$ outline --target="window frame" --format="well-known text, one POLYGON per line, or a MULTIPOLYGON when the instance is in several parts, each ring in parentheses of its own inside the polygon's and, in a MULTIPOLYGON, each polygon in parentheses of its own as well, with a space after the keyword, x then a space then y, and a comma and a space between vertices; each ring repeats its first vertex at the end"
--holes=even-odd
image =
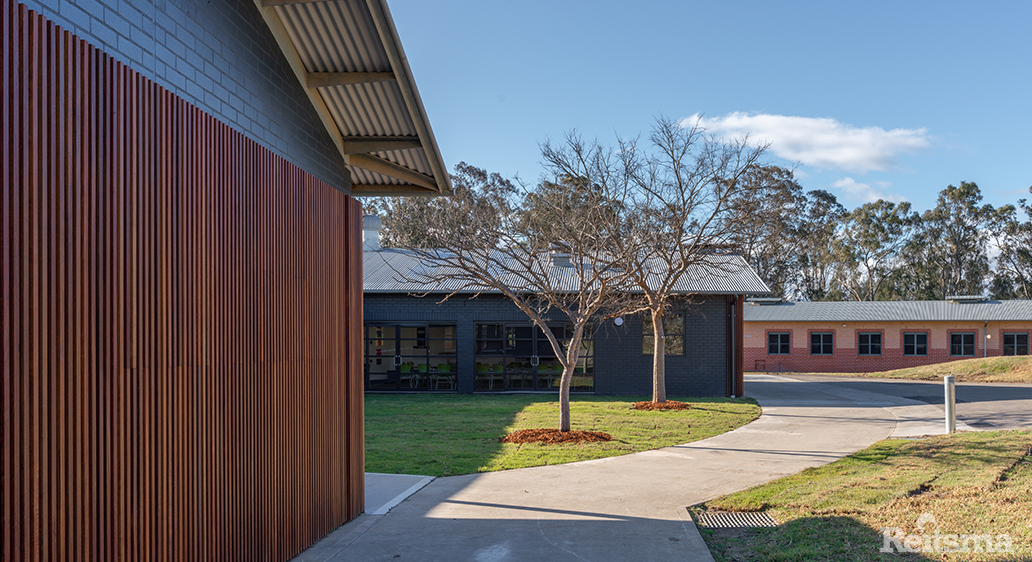
MULTIPOLYGON (((550 381, 562 371, 545 370, 545 365, 555 366, 556 358, 546 335, 532 322, 494 321, 478 321, 474 322, 474 360, 477 367, 474 373, 474 393, 511 390, 552 391, 551 386, 543 386, 541 381, 550 381), (530 338, 515 338, 513 329, 530 329, 530 338), (512 360, 517 359, 522 363, 529 358, 532 364, 528 367, 525 363, 514 371, 512 360), (519 343, 528 344, 531 356, 519 353, 519 343), (489 335, 489 326, 499 328, 497 335, 489 335), (521 381, 520 386, 513 386, 515 381, 521 381), (537 363, 533 364, 533 357, 537 357, 537 363)), ((595 392, 595 377, 594 329, 592 324, 587 324, 582 337, 580 358, 574 370, 574 378, 570 388, 571 392, 595 392)), ((572 324, 561 322, 548 322, 547 326, 565 346, 569 345, 573 333, 572 324)))
POLYGON ((949 332, 950 353, 950 357, 975 357, 977 354, 977 341, 976 339, 977 333, 968 331, 949 332), (971 340, 971 354, 965 353, 966 349, 965 348, 968 344, 964 342, 964 336, 970 336, 971 340), (955 353, 955 348, 954 337, 961 337, 960 349, 961 353, 955 353))
MULTIPOLYGON (((667 340, 665 348, 665 356, 669 357, 686 356, 685 334, 686 330, 685 328, 686 314, 682 311, 668 313, 664 315, 664 335, 667 340), (680 332, 668 330, 667 320, 673 317, 680 317, 680 332), (671 347, 670 342, 671 338, 680 338, 681 344, 679 353, 671 353, 671 347)), ((651 317, 645 316, 642 323, 642 356, 654 356, 654 351, 653 345, 654 335, 651 317)))
POLYGON ((903 343, 902 347, 903 351, 903 356, 908 357, 928 357, 928 332, 924 331, 917 331, 913 332, 903 332, 903 343), (907 344, 906 340, 908 336, 913 336, 915 341, 911 344, 914 349, 914 353, 907 353, 907 344), (924 336, 924 344, 918 344, 917 342, 917 336, 924 336), (924 353, 918 353, 917 350, 919 345, 924 348, 924 353))
POLYGON ((1029 355, 1030 341, 1029 332, 1003 332, 1001 339, 1001 352, 1002 356, 1025 356, 1029 355), (1023 346, 1024 348, 1024 353, 1018 353, 1021 346, 1018 342, 1019 336, 1024 336, 1025 341, 1023 346), (1009 335, 1013 340, 1011 344, 1006 343, 1009 335), (1008 346, 1013 349, 1013 353, 1007 353, 1008 346))
POLYGON ((864 331, 857 333, 857 350, 858 356, 881 356, 883 347, 883 333, 880 331, 864 331), (877 343, 872 342, 872 337, 877 337, 877 343), (866 345, 863 341, 866 335, 867 341, 866 345), (877 346, 877 352, 874 352, 874 346, 877 346), (865 345, 866 347, 866 353, 864 350, 865 345))
POLYGON ((777 331, 779 332, 771 331, 767 333, 767 355, 774 355, 778 356, 789 355, 791 354, 791 331, 777 331), (772 344, 771 339, 772 336, 778 336, 779 341, 775 344, 772 344), (776 346, 777 351, 771 353, 772 345, 776 346))
POLYGON ((810 355, 815 356, 834 356, 834 331, 814 331, 809 333, 810 339, 810 355), (820 343, 814 344, 814 336, 820 336, 822 340, 820 343), (814 348, 815 345, 820 346, 820 351, 815 353, 814 348), (826 342, 823 341, 825 335, 830 337, 830 341, 826 342), (824 352, 825 346, 829 347, 830 351, 824 352))

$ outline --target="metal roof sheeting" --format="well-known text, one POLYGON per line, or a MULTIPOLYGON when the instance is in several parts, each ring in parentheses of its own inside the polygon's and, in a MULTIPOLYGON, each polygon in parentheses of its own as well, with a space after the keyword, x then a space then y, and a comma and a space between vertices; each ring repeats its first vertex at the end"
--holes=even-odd
POLYGON ((325 0, 316 2, 299 0, 255 0, 302 83, 352 171, 352 194, 378 195, 428 191, 446 194, 451 192, 450 181, 385 0, 325 0), (429 181, 413 180, 412 176, 382 167, 369 169, 369 162, 350 157, 351 148, 343 146, 345 142, 396 138, 418 139, 419 146, 364 153, 426 177, 429 181), (369 73, 393 73, 394 79, 368 81, 346 84, 309 86, 309 75, 323 73, 369 73))
POLYGON ((770 305, 745 305, 743 319, 747 322, 864 322, 933 321, 1032 321, 1032 301, 1023 300, 991 301, 964 303, 952 303, 948 301, 890 301, 858 302, 786 302, 770 305))
MULTIPOLYGON (((364 251, 364 291, 374 293, 443 293, 462 288, 462 281, 450 281, 444 284, 411 282, 405 279, 418 280, 420 271, 426 266, 413 252, 397 249, 385 249, 377 251, 364 251)), ((748 265, 742 257, 736 254, 711 255, 708 266, 698 265, 689 270, 675 287, 675 292, 679 294, 769 294, 770 290, 748 265)), ((574 266, 563 267, 551 266, 549 270, 549 282, 560 291, 579 291, 577 271, 574 266)), ((476 293, 477 288, 467 288, 459 292, 476 293)), ((492 289, 484 289, 483 292, 499 292, 492 289)), ((517 281, 513 280, 511 284, 516 285, 517 281)))

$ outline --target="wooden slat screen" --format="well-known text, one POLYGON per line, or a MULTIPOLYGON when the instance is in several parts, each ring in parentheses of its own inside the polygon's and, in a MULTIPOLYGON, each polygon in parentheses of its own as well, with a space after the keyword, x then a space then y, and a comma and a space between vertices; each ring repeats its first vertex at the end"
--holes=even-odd
POLYGON ((14 1, 0 0, 0 140, 0 235, 2 368, 1 559, 6 560, 285 560, 363 510, 362 338, 360 205, 14 1))

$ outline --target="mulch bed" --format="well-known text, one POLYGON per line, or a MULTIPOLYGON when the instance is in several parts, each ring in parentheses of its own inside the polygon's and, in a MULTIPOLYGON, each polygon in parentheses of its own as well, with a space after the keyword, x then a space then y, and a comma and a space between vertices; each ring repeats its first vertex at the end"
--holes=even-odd
POLYGON ((688 410, 692 408, 691 404, 675 401, 668 401, 661 403, 654 403, 650 401, 643 401, 641 402, 637 402, 632 405, 632 409, 643 410, 688 410))
POLYGON ((574 431, 562 432, 557 429, 527 429, 514 432, 500 439, 501 443, 542 443, 551 444, 612 441, 612 435, 603 432, 585 431, 574 431))

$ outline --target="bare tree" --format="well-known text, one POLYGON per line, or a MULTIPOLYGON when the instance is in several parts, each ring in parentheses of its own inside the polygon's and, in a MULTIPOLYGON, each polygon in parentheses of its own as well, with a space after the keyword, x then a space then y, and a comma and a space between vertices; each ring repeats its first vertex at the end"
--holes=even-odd
POLYGON ((598 180, 611 182, 606 193, 624 195, 619 205, 609 205, 605 218, 611 221, 613 232, 605 239, 614 246, 607 252, 626 273, 624 290, 619 292, 622 299, 608 304, 609 311, 622 308, 624 313, 646 312, 650 315, 653 329, 653 402, 666 402, 665 373, 666 338, 664 319, 675 300, 691 297, 683 282, 686 276, 725 275, 732 270, 741 270, 745 263, 720 256, 720 249, 728 244, 750 205, 732 205, 733 201, 746 202, 761 191, 742 179, 762 154, 764 148, 750 148, 745 139, 724 143, 707 137, 696 127, 685 128, 673 120, 657 119, 650 135, 651 153, 639 150, 635 141, 620 141, 616 150, 602 148, 596 143, 587 148, 577 137, 570 137, 561 150, 546 144, 542 153, 549 166, 573 177, 587 171, 583 154, 607 154, 610 167, 598 180))
POLYGON ((580 358, 583 337, 591 321, 621 286, 625 272, 618 267, 623 263, 613 252, 612 211, 621 198, 620 182, 611 177, 613 155, 603 150, 577 152, 574 156, 580 164, 575 175, 553 168, 553 178, 519 190, 456 190, 456 196, 425 205, 419 222, 435 226, 420 231, 421 247, 411 248, 425 266, 418 272, 404 273, 406 280, 448 291, 445 300, 459 293, 498 292, 506 296, 532 320, 548 340, 563 369, 559 388, 560 410, 559 430, 566 432, 571 428, 569 395, 574 370, 580 358), (548 327, 547 318, 557 311, 567 318, 572 330, 569 338, 562 341, 548 327))

